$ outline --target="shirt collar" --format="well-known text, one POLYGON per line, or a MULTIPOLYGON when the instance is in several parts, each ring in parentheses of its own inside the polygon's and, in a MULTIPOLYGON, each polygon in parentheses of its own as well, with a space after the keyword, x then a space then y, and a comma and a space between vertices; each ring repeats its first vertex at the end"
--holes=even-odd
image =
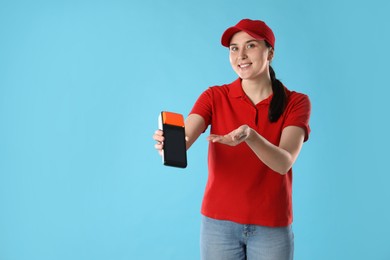
MULTIPOLYGON (((242 80, 243 79, 239 78, 231 83, 230 84, 229 97, 234 98, 247 98, 247 97, 244 91, 243 92, 242 83, 241 85, 242 80)), ((272 99, 273 95, 272 93, 269 97, 261 101, 258 105, 261 104, 270 104, 270 103, 272 99)))
POLYGON ((231 83, 230 85, 229 96, 233 98, 245 97, 246 95, 243 90, 242 87, 241 82, 241 78, 238 78, 238 79, 231 83))

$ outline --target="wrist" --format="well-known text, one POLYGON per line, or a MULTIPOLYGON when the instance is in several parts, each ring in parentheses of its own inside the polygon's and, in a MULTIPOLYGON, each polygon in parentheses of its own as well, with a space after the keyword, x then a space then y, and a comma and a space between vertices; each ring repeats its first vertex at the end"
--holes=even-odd
POLYGON ((255 134, 255 132, 252 128, 248 127, 247 132, 247 138, 245 140, 246 142, 250 142, 253 141, 255 134))

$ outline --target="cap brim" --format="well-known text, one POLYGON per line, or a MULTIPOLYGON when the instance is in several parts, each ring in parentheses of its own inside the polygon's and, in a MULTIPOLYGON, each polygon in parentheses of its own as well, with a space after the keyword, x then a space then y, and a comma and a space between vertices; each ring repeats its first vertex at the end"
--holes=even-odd
POLYGON ((234 26, 227 29, 223 34, 221 38, 221 44, 226 47, 229 47, 232 36, 238 32, 243 31, 247 33, 254 38, 258 40, 265 40, 265 38, 254 33, 245 29, 242 29, 238 27, 234 26))
POLYGON ((232 36, 236 33, 240 31, 241 30, 235 27, 229 27, 223 34, 221 40, 221 44, 226 47, 229 47, 232 36))

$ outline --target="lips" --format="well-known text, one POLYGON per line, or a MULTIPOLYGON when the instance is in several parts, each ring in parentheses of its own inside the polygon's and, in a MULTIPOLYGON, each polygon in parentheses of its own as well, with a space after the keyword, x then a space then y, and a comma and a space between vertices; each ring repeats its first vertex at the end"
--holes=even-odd
POLYGON ((250 63, 246 63, 244 64, 239 64, 238 67, 243 69, 248 67, 252 64, 250 63))

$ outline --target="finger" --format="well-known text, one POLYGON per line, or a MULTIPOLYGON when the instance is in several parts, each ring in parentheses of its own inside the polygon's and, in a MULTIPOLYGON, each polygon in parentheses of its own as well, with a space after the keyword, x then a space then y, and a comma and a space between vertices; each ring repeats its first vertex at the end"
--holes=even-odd
POLYGON ((218 142, 223 143, 224 141, 224 137, 222 136, 213 136, 209 138, 209 142, 210 141, 214 143, 218 142))
POLYGON ((220 135, 212 134, 211 134, 206 138, 211 138, 209 139, 213 138, 222 137, 220 135))
POLYGON ((154 145, 155 149, 161 151, 163 148, 163 143, 158 143, 154 145))
POLYGON ((163 131, 161 130, 157 130, 155 131, 153 136, 157 136, 155 137, 159 136, 163 136, 163 131))
POLYGON ((244 140, 247 136, 248 135, 244 133, 240 133, 236 135, 235 134, 234 139, 235 141, 239 141, 244 140))
POLYGON ((208 136, 207 139, 209 141, 214 141, 220 136, 212 134, 208 136))
POLYGON ((154 134, 153 137, 154 140, 158 142, 163 142, 165 140, 164 136, 156 134, 154 134))

